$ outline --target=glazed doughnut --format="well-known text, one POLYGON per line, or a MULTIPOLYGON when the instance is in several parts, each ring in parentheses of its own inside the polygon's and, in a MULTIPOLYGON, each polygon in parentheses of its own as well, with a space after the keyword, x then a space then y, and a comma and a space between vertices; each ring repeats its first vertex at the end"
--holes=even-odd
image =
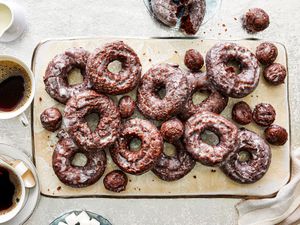
POLYGON ((263 177, 266 173, 268 169, 271 162, 271 150, 268 144, 258 135, 251 131, 244 129, 240 129, 238 136, 239 140, 238 148, 234 152, 230 153, 230 155, 228 159, 221 168, 222 170, 228 177, 237 182, 246 184, 253 183, 257 181, 263 177), (239 154, 242 152, 247 152, 249 155, 248 160, 241 160, 241 156, 239 154))
POLYGON ((252 92, 257 86, 259 81, 260 69, 258 62, 254 54, 247 49, 236 44, 232 43, 226 43, 222 44, 217 44, 210 49, 206 57, 207 75, 212 83, 218 91, 230 97, 237 98, 241 98, 246 96, 252 92), (237 61, 240 65, 241 71, 238 75, 231 69, 233 68, 225 65, 231 61, 237 61))
POLYGON ((95 151, 87 152, 79 148, 78 147, 71 138, 67 134, 67 138, 63 138, 59 140, 57 144, 53 153, 52 159, 52 163, 54 171, 59 180, 66 185, 76 188, 80 188, 84 187, 89 186, 97 182, 103 174, 106 168, 107 159, 104 151, 95 151), (77 153, 81 153, 85 155, 87 159, 86 165, 82 166, 76 166, 72 165, 72 161, 74 157, 77 153))
POLYGON ((56 108, 55 107, 52 107, 45 109, 40 116, 41 123, 42 125, 46 130, 54 132, 55 131, 61 126, 62 120, 62 115, 60 111, 56 108))
POLYGON ((118 106, 120 114, 122 118, 126 118, 131 117, 134 113, 136 105, 134 100, 129 96, 123 96, 119 101, 118 106))
POLYGON ((50 61, 46 70, 45 75, 43 79, 44 80, 45 88, 48 94, 53 98, 61 103, 65 104, 69 98, 82 91, 86 89, 90 88, 90 84, 87 78, 85 71, 87 60, 89 56, 89 52, 82 48, 72 48, 67 50, 62 54, 57 55, 50 61), (68 80, 68 75, 74 67, 80 69, 83 77, 83 81, 81 84, 69 85, 68 80))
POLYGON ((177 140, 172 142, 176 149, 176 155, 174 156, 169 156, 164 153, 161 154, 157 162, 152 170, 153 173, 163 180, 168 181, 173 181, 178 180, 182 178, 190 172, 194 167, 196 163, 196 162, 191 156, 185 149, 183 143, 179 140, 177 140))
POLYGON ((250 33, 254 33, 259 32, 264 30, 268 27, 270 23, 269 16, 263 9, 257 8, 252 8, 254 9, 249 9, 247 13, 242 17, 243 27, 250 33))
POLYGON ((140 86, 138 87, 137 96, 137 103, 138 107, 144 116, 151 119, 160 120, 166 120, 178 114, 186 100, 188 95, 188 85, 186 76, 184 72, 176 65, 166 64, 158 64, 153 67, 147 71, 142 78, 140 86), (158 92, 161 88, 165 88, 166 94, 162 99, 159 97, 158 92))
POLYGON ((189 94, 187 100, 183 106, 181 111, 180 113, 180 117, 185 120, 186 120, 194 114, 205 111, 208 111, 213 112, 219 114, 224 110, 227 105, 228 101, 228 97, 224 96, 214 89, 208 80, 208 79, 205 73, 189 73, 187 77, 188 81, 189 89, 189 94), (197 92, 197 91, 208 92, 209 96, 199 104, 197 104, 197 105, 193 103, 193 94, 197 92))
POLYGON ((122 41, 118 41, 107 44, 101 49, 96 49, 91 55, 88 60, 87 67, 87 74, 92 83, 93 87, 96 91, 114 95, 123 94, 129 92, 135 88, 138 83, 140 79, 142 68, 139 58, 132 48, 131 48, 122 41), (108 67, 110 63, 116 60, 122 63, 122 69, 117 73, 113 73, 109 71, 108 67))
POLYGON ((156 18, 157 19, 164 24, 170 27, 174 27, 176 24, 178 20, 177 15, 179 8, 179 4, 177 4, 173 1, 175 0, 151 0, 151 6, 153 13, 156 18))
POLYGON ((117 193, 124 191, 126 188, 128 181, 127 175, 122 171, 118 170, 114 170, 109 173, 104 177, 103 182, 106 189, 113 192, 119 192, 117 193))
POLYGON ((288 133, 285 128, 281 127, 282 126, 272 124, 267 128, 266 128, 264 132, 266 140, 271 144, 281 146, 279 145, 284 145, 287 141, 288 137, 288 133))
POLYGON ((120 120, 120 115, 118 110, 113 101, 108 97, 104 95, 99 94, 92 90, 87 90, 78 94, 73 97, 68 101, 64 111, 64 121, 66 128, 68 132, 74 140, 79 147, 87 151, 92 150, 102 149, 111 145, 115 142, 119 134, 120 120), (87 115, 91 113, 98 113, 100 118, 97 128, 93 131, 89 128, 88 124, 85 119, 86 114, 87 115))
POLYGON ((194 159, 205 165, 210 166, 218 166, 226 159, 229 154, 235 150, 238 139, 238 130, 236 126, 231 122, 220 115, 207 111, 205 112, 195 114, 186 121, 185 127, 184 140, 187 151, 191 154, 194 159), (201 139, 201 135, 206 129, 214 133, 218 136, 219 140, 218 144, 213 146, 206 143, 201 139))
POLYGON ((165 122, 161 125, 160 132, 163 138, 164 139, 169 142, 171 143, 178 140, 183 136, 184 130, 184 126, 182 122, 178 119, 177 118, 173 118, 165 122))
POLYGON ((184 31, 188 34, 196 34, 198 31, 203 21, 206 11, 206 0, 181 0, 181 1, 184 6, 185 10, 183 15, 181 19, 180 29, 184 31))
POLYGON ((138 175, 142 174, 152 169, 163 150, 163 140, 157 128, 150 122, 146 120, 137 118, 129 120, 123 124, 120 136, 114 146, 110 150, 111 156, 113 160, 119 167, 121 169, 127 173, 138 175), (130 142, 133 138, 139 138, 141 141, 141 148, 137 151, 131 151, 129 146, 130 142))

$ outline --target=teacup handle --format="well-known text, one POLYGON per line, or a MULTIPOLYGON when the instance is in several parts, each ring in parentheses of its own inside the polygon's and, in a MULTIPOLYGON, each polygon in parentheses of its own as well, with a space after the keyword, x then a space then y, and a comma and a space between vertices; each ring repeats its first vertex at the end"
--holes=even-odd
POLYGON ((27 117, 24 112, 23 113, 19 115, 19 118, 25 128, 26 127, 29 125, 29 121, 28 121, 27 117))

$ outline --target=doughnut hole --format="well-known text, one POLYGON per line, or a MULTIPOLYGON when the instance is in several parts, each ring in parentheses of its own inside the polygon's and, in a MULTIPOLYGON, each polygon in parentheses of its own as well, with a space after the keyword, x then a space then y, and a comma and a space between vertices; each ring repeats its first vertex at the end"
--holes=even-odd
POLYGON ((136 137, 132 138, 129 142, 129 145, 130 151, 136 152, 140 150, 141 148, 142 142, 140 138, 137 138, 136 137))
POLYGON ((200 91, 196 90, 193 94, 192 97, 192 101, 194 105, 198 105, 203 102, 203 101, 209 97, 210 93, 209 91, 200 91))
POLYGON ((245 149, 241 149, 239 153, 238 154, 238 160, 240 163, 247 162, 251 159, 251 152, 250 154, 249 150, 245 149))
POLYGON ((230 59, 226 62, 226 72, 231 73, 233 73, 237 75, 241 73, 242 71, 242 65, 240 61, 234 58, 230 59))
POLYGON ((72 166, 83 167, 86 165, 88 160, 86 156, 82 153, 76 153, 73 158, 71 162, 71 164, 72 166))
POLYGON ((201 133, 200 137, 201 135, 201 140, 205 143, 209 145, 214 146, 218 145, 220 141, 219 136, 215 133, 209 130, 205 130, 201 133))
POLYGON ((83 75, 81 75, 85 72, 84 71, 78 68, 73 68, 68 74, 67 78, 69 86, 70 85, 75 85, 83 83, 83 75))
POLYGON ((100 120, 100 116, 99 113, 95 112, 90 112, 92 113, 88 113, 85 117, 86 123, 87 121, 88 126, 93 133, 96 129, 98 125, 100 120))
POLYGON ((164 142, 164 150, 163 152, 168 156, 172 157, 176 155, 176 148, 173 144, 166 142, 164 142))
POLYGON ((122 62, 118 60, 115 60, 109 63, 107 68, 109 72, 116 74, 118 74, 122 69, 122 62))
POLYGON ((163 99, 166 95, 166 88, 164 84, 160 84, 162 85, 159 85, 156 91, 157 94, 160 99, 163 99))

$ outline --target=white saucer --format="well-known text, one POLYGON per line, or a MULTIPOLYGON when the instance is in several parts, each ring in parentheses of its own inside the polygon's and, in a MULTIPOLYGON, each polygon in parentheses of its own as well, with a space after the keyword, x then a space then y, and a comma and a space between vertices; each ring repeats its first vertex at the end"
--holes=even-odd
POLYGON ((34 176, 36 181, 36 185, 34 188, 28 189, 26 191, 26 198, 24 206, 20 212, 18 213, 16 217, 5 223, 0 224, 3 225, 20 225, 26 222, 32 214, 35 209, 40 197, 40 188, 38 179, 35 166, 33 164, 31 160, 22 150, 18 149, 6 144, 0 143, 0 155, 8 159, 18 159, 23 161, 31 170, 34 176))

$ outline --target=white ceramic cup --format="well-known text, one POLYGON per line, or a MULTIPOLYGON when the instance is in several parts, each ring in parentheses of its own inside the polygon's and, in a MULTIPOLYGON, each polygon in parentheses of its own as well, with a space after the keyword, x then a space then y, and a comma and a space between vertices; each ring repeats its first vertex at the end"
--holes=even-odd
POLYGON ((9 42, 14 40, 21 36, 22 32, 23 33, 26 28, 26 23, 24 9, 15 1, 17 0, 0 0, 0 42, 9 42))
POLYGON ((28 109, 32 102, 34 97, 35 91, 35 81, 33 73, 29 67, 19 59, 12 56, 4 55, 0 55, 0 64, 2 60, 3 61, 11 61, 16 63, 22 67, 27 73, 31 82, 30 81, 31 85, 30 90, 31 90, 30 95, 27 99, 25 103, 20 107, 15 110, 7 112, 1 111, 0 112, 0 120, 3 119, 9 119, 17 117, 19 117, 21 121, 24 126, 28 126, 28 120, 25 115, 24 112, 28 109))
POLYGON ((10 220, 16 216, 22 209, 24 205, 25 201, 26 192, 25 187, 24 180, 23 182, 22 175, 24 174, 24 170, 26 172, 23 167, 17 167, 19 166, 13 167, 11 166, 7 163, 1 160, 0 161, 0 166, 4 168, 8 171, 9 171, 9 174, 13 174, 18 180, 18 182, 20 185, 19 189, 20 187, 19 193, 20 191, 19 200, 17 204, 10 210, 1 215, 0 213, 0 224, 4 223, 10 220))

